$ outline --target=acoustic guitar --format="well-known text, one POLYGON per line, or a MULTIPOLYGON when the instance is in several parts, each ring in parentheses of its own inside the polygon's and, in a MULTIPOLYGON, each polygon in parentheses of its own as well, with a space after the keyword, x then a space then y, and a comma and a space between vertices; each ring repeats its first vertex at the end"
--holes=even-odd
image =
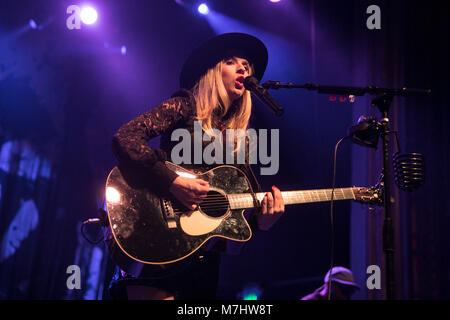
MULTIPOLYGON (((166 162, 168 168, 183 176, 201 179, 208 181, 210 189, 205 200, 193 211, 186 208, 173 197, 161 195, 147 186, 130 186, 122 171, 116 166, 109 174, 106 185, 106 200, 109 223, 115 242, 126 255, 136 261, 147 264, 159 265, 172 263, 184 259, 196 251, 208 240, 214 237, 220 237, 240 242, 248 241, 253 233, 244 215, 245 209, 259 207, 266 192, 254 193, 247 177, 243 171, 233 166, 221 165, 205 172, 191 171, 170 162, 166 162)), ((378 204, 382 203, 382 191, 378 188, 351 187, 346 188, 291 191, 281 191, 285 205, 320 202, 335 200, 354 200, 365 203, 378 204)))

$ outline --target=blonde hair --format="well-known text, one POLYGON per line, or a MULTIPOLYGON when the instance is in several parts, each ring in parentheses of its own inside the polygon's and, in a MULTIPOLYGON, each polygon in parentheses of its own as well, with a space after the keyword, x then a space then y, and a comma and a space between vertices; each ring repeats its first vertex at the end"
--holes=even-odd
MULTIPOLYGON (((235 108, 233 116, 227 119, 222 130, 229 129, 233 129, 242 132, 247 129, 251 113, 252 104, 250 91, 246 90, 242 96, 233 102, 230 101, 226 90, 222 80, 222 60, 213 67, 208 70, 200 79, 193 88, 193 93, 196 103, 197 120, 202 122, 202 129, 207 132, 219 124, 214 122, 213 115, 218 114, 221 118, 226 115, 231 107, 235 108)), ((237 139, 237 149, 239 149, 241 139, 237 139)), ((249 75, 253 74, 253 66, 250 66, 249 75)))

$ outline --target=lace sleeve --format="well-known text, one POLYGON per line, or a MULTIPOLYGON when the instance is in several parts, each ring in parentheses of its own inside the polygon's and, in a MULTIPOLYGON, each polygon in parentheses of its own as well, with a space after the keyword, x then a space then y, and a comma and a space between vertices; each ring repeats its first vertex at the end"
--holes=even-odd
POLYGON ((164 160, 167 160, 167 155, 161 150, 157 149, 153 149, 148 146, 148 141, 172 129, 187 118, 191 112, 191 104, 189 100, 183 97, 175 97, 167 100, 151 110, 122 125, 118 131, 114 134, 113 141, 113 151, 119 162, 119 165, 143 168, 152 175, 153 181, 157 181, 163 191, 167 191, 177 175, 165 166, 164 160))

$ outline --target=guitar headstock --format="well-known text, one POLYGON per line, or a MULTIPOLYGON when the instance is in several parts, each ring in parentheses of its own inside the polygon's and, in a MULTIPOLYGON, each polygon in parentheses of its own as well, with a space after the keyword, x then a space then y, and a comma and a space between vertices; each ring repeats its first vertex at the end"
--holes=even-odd
POLYGON ((363 203, 371 204, 376 205, 383 205, 383 189, 380 187, 373 187, 369 188, 363 187, 353 187, 353 191, 355 196, 355 201, 357 201, 363 203))

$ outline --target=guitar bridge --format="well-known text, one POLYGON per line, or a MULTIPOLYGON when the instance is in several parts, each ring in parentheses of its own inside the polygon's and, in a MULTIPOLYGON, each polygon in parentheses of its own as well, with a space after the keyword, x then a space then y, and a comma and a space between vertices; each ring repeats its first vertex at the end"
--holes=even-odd
POLYGON ((163 198, 162 201, 162 208, 164 215, 165 216, 168 228, 177 228, 176 220, 175 217, 175 213, 172 207, 172 205, 170 201, 166 199, 163 198))

